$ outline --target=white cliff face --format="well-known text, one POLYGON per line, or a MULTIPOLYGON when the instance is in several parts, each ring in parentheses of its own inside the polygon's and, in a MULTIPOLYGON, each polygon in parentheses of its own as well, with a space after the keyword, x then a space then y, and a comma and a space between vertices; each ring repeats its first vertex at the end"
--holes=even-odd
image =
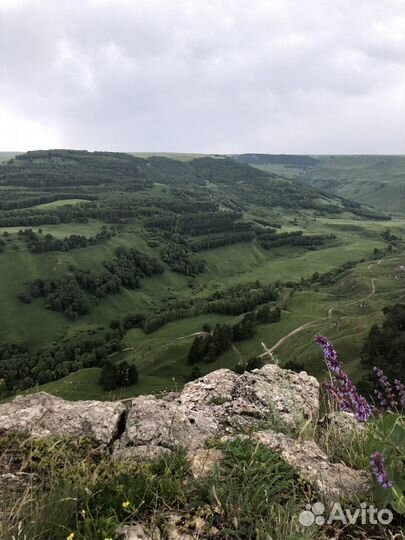
MULTIPOLYGON (((294 438, 306 427, 316 425, 319 413, 319 385, 316 379, 304 372, 296 373, 270 364, 260 369, 238 375, 228 369, 220 369, 186 385, 180 394, 171 393, 161 398, 150 395, 137 397, 127 403, 87 401, 69 402, 42 392, 28 396, 19 396, 9 403, 0 405, 0 433, 11 431, 24 432, 35 438, 57 438, 63 436, 90 436, 100 443, 108 445, 116 460, 151 459, 180 447, 186 449, 192 461, 205 448, 208 440, 240 436, 242 431, 251 431, 257 441, 281 452, 282 456, 326 499, 365 493, 370 487, 368 476, 364 472, 354 471, 345 465, 332 463, 314 441, 298 441, 294 438)), ((208 461, 213 464, 221 453, 215 450, 208 461)), ((201 467, 200 458, 195 464, 196 470, 201 467)))

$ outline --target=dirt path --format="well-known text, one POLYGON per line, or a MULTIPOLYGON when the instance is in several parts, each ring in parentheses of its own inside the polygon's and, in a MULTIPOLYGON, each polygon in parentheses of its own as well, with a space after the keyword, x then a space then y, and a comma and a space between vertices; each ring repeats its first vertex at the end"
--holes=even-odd
POLYGON ((320 320, 311 321, 300 326, 296 328, 288 334, 277 341, 272 347, 267 350, 269 351, 263 353, 258 356, 261 358, 267 356, 268 356, 268 352, 273 353, 280 345, 281 345, 291 337, 302 331, 303 329, 308 328, 323 319, 318 319, 320 320))
POLYGON ((241 354, 233 342, 232 341, 231 346, 234 352, 238 355, 240 361, 241 359, 242 361, 242 356, 241 354))
POLYGON ((381 259, 376 262, 373 262, 369 264, 367 268, 369 269, 367 270, 370 270, 372 266, 381 264, 383 260, 384 259, 381 259))
MULTIPOLYGON (((376 278, 372 278, 371 281, 371 293, 365 297, 349 303, 345 304, 342 305, 344 306, 348 306, 360 303, 365 301, 372 297, 375 293, 376 292, 376 288, 375 281, 376 283, 376 278)), ((335 309, 340 306, 334 306, 328 309, 328 318, 331 319, 334 308, 335 309)))
MULTIPOLYGON (((371 293, 367 296, 366 297, 347 304, 344 304, 344 306, 348 306, 356 304, 360 302, 364 302, 365 301, 374 295, 376 291, 376 287, 375 284, 376 278, 372 278, 371 281, 371 293)), ((367 268, 369 270, 375 265, 380 265, 383 261, 383 259, 379 259, 378 261, 370 263, 367 268)), ((328 309, 328 318, 330 319, 332 316, 333 310, 338 306, 334 306, 328 309)))
POLYGON ((182 336, 175 339, 177 340, 181 340, 196 336, 205 335, 207 335, 207 332, 203 331, 199 331, 201 332, 196 332, 192 334, 186 336, 182 336))
MULTIPOLYGON (((321 318, 301 325, 280 339, 270 348, 267 350, 271 353, 273 352, 286 341, 303 330, 312 326, 320 322, 325 320, 325 318, 321 318)), ((344 306, 348 306, 356 304, 362 302, 366 301, 374 295, 376 291, 376 278, 371 278, 371 290, 370 294, 363 298, 343 305, 344 306)), ((333 310, 339 306, 333 306, 327 309, 327 318, 330 319, 332 318, 333 310)), ((376 262, 371 263, 367 268, 369 271, 374 265, 378 265, 382 263, 383 259, 381 259, 376 262)), ((263 357, 268 356, 268 352, 265 352, 261 354, 260 353, 259 357, 263 357)))
POLYGON ((113 353, 108 356, 109 358, 114 357, 114 356, 124 352, 125 352, 136 349, 133 347, 128 347, 121 350, 117 351, 113 353))

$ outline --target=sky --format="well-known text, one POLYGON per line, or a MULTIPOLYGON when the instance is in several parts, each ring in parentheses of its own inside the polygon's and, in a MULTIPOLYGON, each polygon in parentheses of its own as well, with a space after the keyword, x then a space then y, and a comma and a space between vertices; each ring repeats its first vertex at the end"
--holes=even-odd
POLYGON ((382 154, 404 153, 405 99, 405 1, 399 0, 0 0, 0 151, 46 148, 77 148, 90 150, 225 153, 382 154))

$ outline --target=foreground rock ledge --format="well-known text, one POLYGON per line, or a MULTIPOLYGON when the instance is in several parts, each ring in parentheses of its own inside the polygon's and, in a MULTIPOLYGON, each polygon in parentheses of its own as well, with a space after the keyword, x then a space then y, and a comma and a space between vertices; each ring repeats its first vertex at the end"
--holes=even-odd
POLYGON ((297 373, 269 364, 258 370, 238 375, 228 369, 220 369, 186 385, 181 393, 170 393, 159 399, 152 395, 138 397, 126 403, 90 401, 69 402, 43 392, 27 396, 19 396, 11 402, 0 406, 0 432, 19 431, 37 438, 52 438, 66 436, 90 436, 100 443, 109 445, 116 460, 153 459, 181 447, 187 449, 195 479, 206 474, 223 459, 219 450, 205 448, 209 439, 231 439, 241 435, 241 427, 245 432, 251 430, 254 439, 272 449, 280 451, 284 459, 308 481, 325 501, 332 501, 342 497, 351 497, 366 494, 370 488, 370 477, 362 471, 355 471, 344 465, 331 463, 326 455, 314 441, 297 441, 294 437, 301 433, 304 427, 318 422, 319 406, 319 383, 305 372, 297 373), (287 436, 281 432, 287 432, 292 436, 287 436))
POLYGON ((299 442, 288 437, 283 434, 268 431, 254 433, 253 438, 262 444, 273 450, 279 450, 285 461, 299 472, 302 478, 312 485, 324 502, 329 505, 342 498, 353 499, 367 495, 371 491, 372 483, 370 473, 354 470, 342 463, 330 463, 328 457, 314 441, 310 440, 299 442))
POLYGON ((82 401, 70 402, 43 392, 26 396, 18 396, 11 402, 0 406, 0 432, 16 431, 26 433, 35 438, 41 438, 71 436, 90 436, 100 443, 110 444, 117 437, 121 418, 125 411, 125 406, 119 402, 82 401))
POLYGON ((171 393, 159 399, 151 395, 134 398, 125 406, 119 402, 81 401, 69 402, 43 392, 26 396, 18 396, 12 402, 0 406, 0 432, 15 431, 24 432, 34 437, 91 436, 99 442, 108 444, 114 441, 115 457, 132 458, 138 455, 144 458, 150 453, 152 457, 180 446, 193 450, 203 447, 207 439, 233 433, 243 427, 256 427, 265 424, 268 428, 298 432, 303 426, 317 421, 319 410, 319 385, 316 379, 304 372, 298 373, 270 364, 259 369, 239 375, 227 369, 220 369, 186 385, 180 394, 171 393), (128 407, 126 422, 124 416, 128 407))
POLYGON ((180 394, 170 394, 161 399, 151 396, 140 396, 131 401, 124 433, 116 443, 114 452, 117 459, 145 458, 150 450, 151 457, 155 457, 159 452, 164 453, 182 445, 191 452, 203 447, 208 439, 229 435, 243 428, 257 428, 263 424, 274 429, 298 432, 303 426, 317 421, 319 410, 319 385, 316 379, 304 372, 297 373, 269 364, 258 370, 238 375, 227 369, 220 369, 186 385, 180 394))

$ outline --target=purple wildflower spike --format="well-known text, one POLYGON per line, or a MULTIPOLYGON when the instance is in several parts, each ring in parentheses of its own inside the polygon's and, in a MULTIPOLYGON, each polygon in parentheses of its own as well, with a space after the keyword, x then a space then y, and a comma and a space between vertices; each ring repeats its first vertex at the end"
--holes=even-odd
POLYGON ((385 463, 384 455, 380 452, 376 452, 371 455, 370 462, 372 471, 379 485, 384 488, 388 489, 392 487, 393 483, 389 478, 385 463))
POLYGON ((405 409, 405 385, 400 381, 397 379, 395 379, 394 383, 398 396, 401 407, 405 409))
POLYGON ((336 351, 331 344, 327 338, 323 336, 318 335, 314 337, 316 342, 322 348, 324 357, 327 364, 328 369, 333 372, 336 373, 340 372, 342 368, 341 362, 338 360, 338 356, 336 351))
POLYGON ((323 384, 326 391, 331 395, 338 405, 340 410, 354 413, 359 422, 366 422, 373 413, 372 407, 364 397, 359 392, 348 376, 343 372, 342 365, 338 358, 336 351, 326 337, 317 335, 315 339, 322 349, 327 366, 331 374, 331 382, 323 384))
POLYGON ((397 408, 398 404, 396 400, 394 392, 390 382, 387 377, 381 369, 374 367, 373 371, 378 381, 379 389, 374 391, 380 402, 382 407, 388 410, 393 410, 397 408))

